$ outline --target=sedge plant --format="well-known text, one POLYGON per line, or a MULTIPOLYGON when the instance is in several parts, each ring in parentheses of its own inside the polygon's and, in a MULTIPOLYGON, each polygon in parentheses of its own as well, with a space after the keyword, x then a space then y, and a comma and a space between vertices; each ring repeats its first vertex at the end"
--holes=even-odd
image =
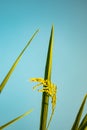
MULTIPOLYGON (((37 84, 32 88, 35 89, 41 86, 43 87, 37 91, 42 92, 42 99, 41 108, 40 125, 39 130, 48 130, 54 113, 55 111, 56 106, 56 102, 57 96, 56 98, 57 91, 57 87, 54 83, 53 84, 51 79, 52 69, 52 59, 53 51, 54 35, 54 26, 52 26, 50 37, 48 49, 46 61, 44 76, 44 78, 38 77, 40 78, 31 78, 30 81, 39 83, 37 84), (49 103, 49 99, 51 98, 52 111, 49 120, 48 117, 49 103)), ((81 118, 86 101, 87 97, 87 93, 84 98, 77 114, 76 118, 72 127, 71 130, 87 130, 87 112, 85 115, 82 120, 81 122, 81 118)), ((14 71, 20 60, 25 51, 28 47, 35 36, 38 32, 40 30, 37 30, 33 35, 27 44, 21 52, 15 61, 7 74, 0 85, 0 91, 1 93, 3 89, 6 85, 9 79, 14 71)), ((2 130, 9 126, 10 125, 14 123, 25 116, 26 116, 32 112, 32 110, 28 110, 30 111, 26 112, 20 116, 19 116, 16 118, 1 126, 0 125, 0 130, 2 130)))
POLYGON ((33 87, 33 89, 34 89, 42 85, 43 85, 43 88, 38 90, 39 92, 43 92, 42 97, 42 106, 41 110, 40 125, 40 130, 48 130, 50 123, 52 119, 52 117, 54 113, 56 105, 56 98, 57 86, 51 82, 52 65, 52 53, 53 49, 54 35, 54 26, 52 26, 51 33, 50 37, 48 50, 46 63, 45 70, 44 78, 31 78, 30 81, 38 82, 40 83, 33 87), (52 108, 52 112, 50 118, 48 122, 48 125, 47 123, 48 111, 49 101, 49 97, 51 97, 52 108))

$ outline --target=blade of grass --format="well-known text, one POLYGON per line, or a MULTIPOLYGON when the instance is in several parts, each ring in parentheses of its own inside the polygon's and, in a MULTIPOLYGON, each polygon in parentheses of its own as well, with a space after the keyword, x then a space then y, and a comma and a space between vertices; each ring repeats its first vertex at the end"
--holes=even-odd
POLYGON ((16 118, 5 124, 0 127, 0 130, 1 130, 16 122, 22 118, 26 116, 32 112, 32 110, 30 110, 20 116, 16 118))
MULTIPOLYGON (((54 27, 52 26, 50 38, 48 50, 47 58, 46 62, 45 71, 44 79, 46 79, 50 81, 51 80, 51 76, 52 64, 52 55, 53 43, 54 31, 54 27)), ((41 111, 40 124, 40 130, 46 130, 47 118, 48 114, 48 110, 49 96, 44 92, 42 96, 42 107, 41 111)))
POLYGON ((87 114, 86 114, 81 123, 78 130, 84 130, 87 125, 87 114))
POLYGON ((82 114, 86 100, 87 96, 87 94, 86 94, 83 100, 79 110, 74 123, 71 129, 72 130, 78 130, 79 126, 79 124, 82 114))
POLYGON ((27 44, 21 52, 19 56, 18 56, 16 60, 7 74, 0 85, 0 92, 2 92, 2 91, 10 77, 16 67, 20 60, 23 54, 33 39, 35 35, 36 35, 39 30, 37 30, 33 35, 27 44))
POLYGON ((86 126, 84 130, 87 130, 87 126, 86 126))

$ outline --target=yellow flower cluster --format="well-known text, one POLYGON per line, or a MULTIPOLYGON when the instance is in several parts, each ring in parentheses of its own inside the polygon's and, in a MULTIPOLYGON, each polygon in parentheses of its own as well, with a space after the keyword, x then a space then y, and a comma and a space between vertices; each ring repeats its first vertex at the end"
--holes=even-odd
POLYGON ((32 88, 35 89, 39 87, 39 86, 43 85, 43 88, 38 90, 40 92, 44 92, 49 96, 51 97, 52 101, 51 100, 52 106, 52 112, 49 123, 47 124, 49 124, 52 118, 52 116, 54 112, 56 104, 56 95, 57 89, 56 85, 51 82, 51 81, 43 79, 44 78, 31 78, 30 81, 37 82, 38 82, 40 83, 36 85, 32 88))

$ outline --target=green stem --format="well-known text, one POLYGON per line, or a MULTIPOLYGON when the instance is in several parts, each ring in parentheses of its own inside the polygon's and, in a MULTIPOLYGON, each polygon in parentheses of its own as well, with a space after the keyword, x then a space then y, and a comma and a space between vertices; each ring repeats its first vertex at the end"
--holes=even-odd
MULTIPOLYGON (((44 79, 46 79, 50 81, 51 81, 51 77, 52 63, 52 54, 53 42, 54 28, 53 26, 52 26, 50 38, 49 44, 47 57, 45 71, 44 79)), ((42 96, 42 107, 41 111, 40 126, 40 130, 46 130, 47 121, 48 111, 49 96, 44 92, 42 96)))

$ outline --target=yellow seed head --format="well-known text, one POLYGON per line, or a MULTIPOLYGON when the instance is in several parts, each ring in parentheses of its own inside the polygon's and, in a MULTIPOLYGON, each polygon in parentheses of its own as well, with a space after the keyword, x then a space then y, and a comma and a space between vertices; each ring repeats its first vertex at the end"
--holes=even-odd
POLYGON ((43 88, 38 90, 39 92, 43 92, 47 93, 47 95, 51 97, 52 109, 52 113, 50 117, 49 123, 47 124, 49 124, 52 118, 52 116, 54 112, 56 105, 56 96, 57 90, 57 86, 48 80, 46 80, 42 78, 31 78, 30 81, 37 82, 38 82, 40 83, 36 85, 32 88, 35 89, 40 86, 43 85, 43 88))

